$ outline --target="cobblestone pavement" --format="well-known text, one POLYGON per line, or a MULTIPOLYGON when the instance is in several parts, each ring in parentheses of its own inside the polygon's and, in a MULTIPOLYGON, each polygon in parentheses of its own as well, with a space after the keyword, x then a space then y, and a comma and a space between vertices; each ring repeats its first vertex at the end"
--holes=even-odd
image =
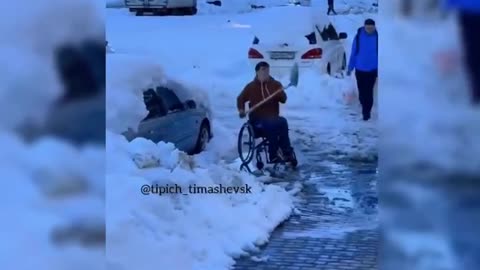
POLYGON ((377 223, 377 208, 378 198, 375 192, 377 175, 377 161, 376 154, 372 153, 369 157, 356 158, 336 152, 320 152, 312 150, 316 139, 312 138, 310 143, 303 141, 301 151, 308 167, 299 168, 305 175, 301 181, 303 185, 302 191, 296 195, 295 205, 298 211, 276 229, 272 234, 269 242, 258 251, 237 259, 234 270, 336 270, 360 270, 377 269, 377 247, 379 234, 377 223))

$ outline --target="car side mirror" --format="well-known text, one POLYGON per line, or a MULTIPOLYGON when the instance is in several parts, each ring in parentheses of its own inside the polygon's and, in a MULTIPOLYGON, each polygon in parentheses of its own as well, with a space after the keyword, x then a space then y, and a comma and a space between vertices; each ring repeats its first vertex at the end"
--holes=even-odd
POLYGON ((188 100, 185 102, 186 108, 192 109, 195 109, 196 108, 196 104, 194 100, 188 100))
POLYGON ((343 32, 342 32, 340 33, 339 34, 339 39, 346 39, 348 37, 347 33, 343 32))

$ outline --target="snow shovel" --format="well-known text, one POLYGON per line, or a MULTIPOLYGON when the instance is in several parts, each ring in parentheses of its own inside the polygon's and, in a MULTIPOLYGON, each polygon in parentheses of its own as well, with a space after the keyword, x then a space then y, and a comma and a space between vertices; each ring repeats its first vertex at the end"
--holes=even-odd
POLYGON ((285 87, 281 88, 277 90, 271 95, 265 99, 249 109, 246 113, 246 115, 247 115, 271 99, 276 95, 282 91, 284 91, 292 86, 296 86, 298 85, 299 75, 299 70, 298 65, 299 64, 295 63, 291 70, 290 75, 290 83, 285 87))

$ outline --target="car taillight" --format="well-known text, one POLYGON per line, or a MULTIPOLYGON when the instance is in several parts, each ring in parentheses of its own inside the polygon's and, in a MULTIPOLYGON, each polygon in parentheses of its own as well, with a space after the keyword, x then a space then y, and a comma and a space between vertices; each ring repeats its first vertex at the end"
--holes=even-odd
POLYGON ((248 52, 248 58, 253 59, 262 59, 264 58, 262 54, 255 49, 251 48, 250 48, 248 52))
POLYGON ((322 58, 322 56, 323 50, 320 48, 316 48, 308 51, 304 54, 303 54, 301 58, 304 59, 317 59, 322 58))

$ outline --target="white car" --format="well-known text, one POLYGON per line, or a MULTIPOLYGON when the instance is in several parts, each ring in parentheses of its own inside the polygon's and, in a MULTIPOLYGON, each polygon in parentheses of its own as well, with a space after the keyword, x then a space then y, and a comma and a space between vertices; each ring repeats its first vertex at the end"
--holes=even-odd
POLYGON ((285 73, 297 62, 300 70, 310 68, 333 75, 345 70, 347 65, 346 55, 343 40, 347 38, 347 34, 343 32, 339 33, 337 31, 326 15, 320 14, 312 14, 312 9, 308 7, 284 7, 275 9, 285 9, 277 12, 279 14, 275 16, 269 16, 270 19, 264 21, 265 24, 278 25, 276 28, 271 28, 256 34, 248 51, 248 57, 252 65, 256 65, 259 61, 265 61, 269 63, 272 74, 285 73), (271 18, 279 18, 281 21, 277 23, 271 18))

